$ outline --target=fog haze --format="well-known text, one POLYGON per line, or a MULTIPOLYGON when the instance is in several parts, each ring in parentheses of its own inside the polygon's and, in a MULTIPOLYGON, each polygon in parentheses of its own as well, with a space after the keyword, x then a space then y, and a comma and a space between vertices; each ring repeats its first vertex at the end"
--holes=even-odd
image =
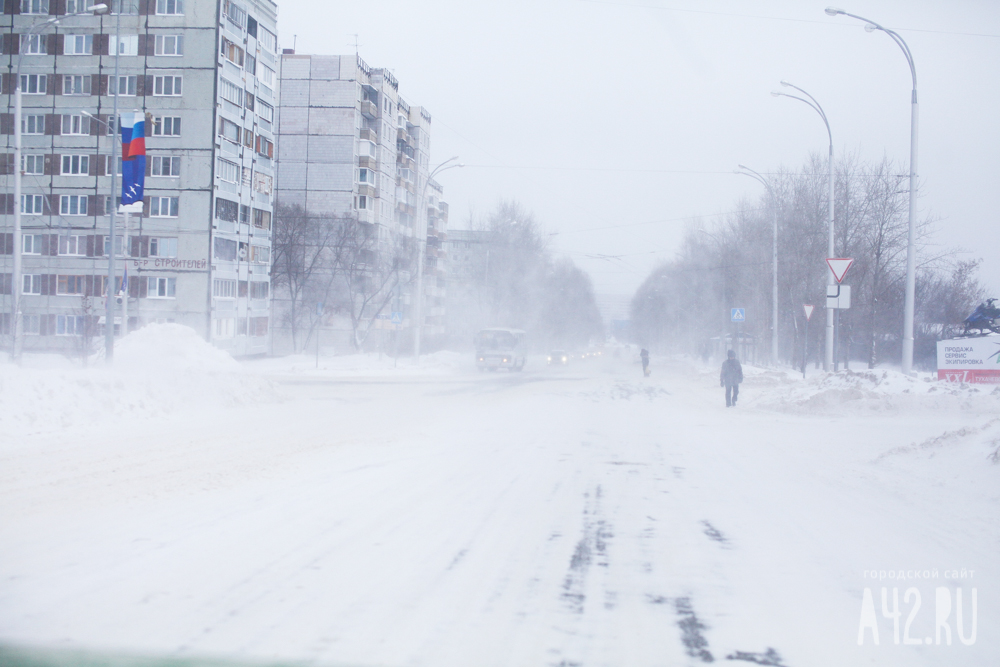
MULTIPOLYGON (((825 154, 828 140, 820 117, 801 103, 768 95, 784 79, 809 91, 824 106, 831 123, 836 154, 909 163, 910 75, 902 52, 884 33, 866 33, 860 21, 824 14, 825 2, 684 2, 568 0, 543 3, 515 1, 487 4, 440 1, 423 5, 386 0, 357 4, 282 3, 280 45, 304 53, 351 53, 357 36, 359 54, 369 65, 394 70, 406 101, 426 106, 433 115, 432 164, 458 154, 467 167, 441 175, 454 229, 464 227, 471 211, 481 215, 504 196, 520 200, 554 236, 553 250, 568 255, 592 275, 597 292, 631 294, 655 263, 673 257, 686 225, 699 216, 705 225, 721 218, 742 197, 758 197, 761 185, 732 171, 741 163, 761 172, 802 166, 811 151, 825 154)), ((984 259, 981 277, 992 292, 1000 286, 1000 232, 995 212, 1000 203, 997 116, 1000 105, 996 63, 1000 61, 1000 7, 989 2, 857 2, 841 7, 898 31, 910 45, 916 62, 920 108, 918 171, 921 178, 919 214, 939 217, 937 242, 946 246, 959 246, 984 259)))

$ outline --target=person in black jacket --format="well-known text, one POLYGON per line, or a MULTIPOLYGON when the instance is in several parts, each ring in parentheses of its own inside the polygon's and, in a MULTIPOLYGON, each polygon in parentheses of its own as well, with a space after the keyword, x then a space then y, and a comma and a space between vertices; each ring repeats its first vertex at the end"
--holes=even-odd
POLYGON ((643 348, 640 353, 641 362, 642 362, 643 373, 645 377, 648 377, 650 374, 648 366, 649 366, 649 355, 648 350, 643 348))
POLYGON ((720 386, 725 386, 726 390, 726 406, 729 407, 735 406, 739 392, 739 383, 743 381, 743 374, 740 362, 736 358, 735 351, 729 349, 728 357, 722 366, 720 376, 720 386))

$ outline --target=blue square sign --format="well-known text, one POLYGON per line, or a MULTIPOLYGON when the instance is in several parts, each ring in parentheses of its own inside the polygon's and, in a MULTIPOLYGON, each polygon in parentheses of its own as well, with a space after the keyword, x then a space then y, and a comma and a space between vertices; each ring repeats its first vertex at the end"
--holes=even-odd
POLYGON ((731 308, 731 322, 745 322, 745 308, 731 308))

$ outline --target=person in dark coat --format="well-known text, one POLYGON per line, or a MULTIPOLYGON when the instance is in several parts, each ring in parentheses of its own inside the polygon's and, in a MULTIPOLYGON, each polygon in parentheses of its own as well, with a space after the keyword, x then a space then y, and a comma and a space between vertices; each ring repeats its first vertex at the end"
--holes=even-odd
POLYGON ((650 373, 648 369, 649 363, 649 351, 643 348, 640 353, 641 363, 642 361, 643 372, 644 376, 648 377, 650 373))
POLYGON ((720 386, 725 386, 726 390, 726 406, 729 407, 735 406, 739 392, 739 383, 743 381, 743 374, 741 364, 736 358, 735 351, 729 349, 728 357, 724 362, 721 369, 720 378, 720 386))

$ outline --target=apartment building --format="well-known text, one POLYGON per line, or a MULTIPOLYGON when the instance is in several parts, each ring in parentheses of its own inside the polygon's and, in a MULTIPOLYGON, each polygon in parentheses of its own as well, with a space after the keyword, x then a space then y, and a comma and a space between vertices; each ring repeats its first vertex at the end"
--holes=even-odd
POLYGON ((269 278, 276 108, 278 104, 276 5, 269 0, 107 0, 111 11, 102 15, 74 15, 94 5, 93 0, 6 0, 2 32, 4 112, 0 124, 6 159, 0 161, 4 179, 2 271, 10 275, 13 252, 22 252, 22 285, 1 284, 4 332, 11 331, 11 289, 21 288, 25 351, 78 349, 81 335, 102 335, 111 216, 120 192, 112 193, 112 170, 122 171, 115 135, 115 94, 119 112, 141 111, 146 117, 146 174, 143 213, 115 217, 119 243, 116 275, 128 267, 128 329, 150 322, 178 322, 192 327, 218 346, 242 356, 268 351, 270 288, 269 278), (19 66, 22 92, 22 199, 13 202, 13 80, 19 66), (21 206, 23 237, 21 249, 9 242, 14 205, 21 206), (56 16, 61 22, 29 36, 32 27, 56 16))
MULTIPOLYGON (((443 287, 437 277, 444 269, 444 255, 440 248, 440 237, 447 223, 447 205, 441 201, 442 188, 429 181, 431 114, 422 107, 409 105, 399 94, 399 83, 389 70, 369 67, 358 55, 306 55, 286 49, 282 56, 280 75, 282 95, 279 111, 279 124, 277 197, 281 204, 300 205, 309 216, 349 216, 374 225, 378 239, 386 243, 399 236, 416 237, 426 222, 428 236, 424 293, 432 300, 431 307, 424 307, 426 333, 435 334, 440 326, 443 287), (427 207, 426 219, 420 215, 421 204, 427 207)), ((411 280, 393 307, 403 309, 408 323, 412 313, 412 292, 417 286, 411 280)))

